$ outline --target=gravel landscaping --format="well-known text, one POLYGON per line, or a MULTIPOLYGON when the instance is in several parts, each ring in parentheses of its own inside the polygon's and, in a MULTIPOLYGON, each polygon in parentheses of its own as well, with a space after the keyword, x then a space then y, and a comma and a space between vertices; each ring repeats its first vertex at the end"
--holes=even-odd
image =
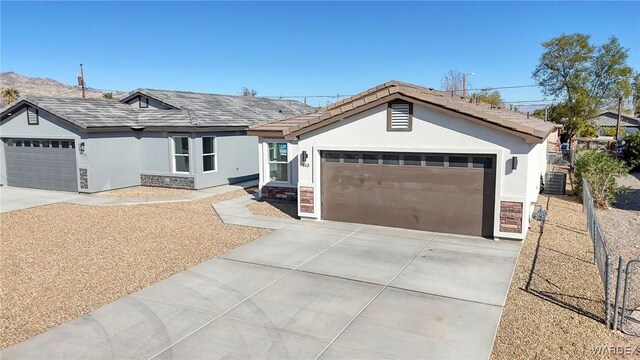
POLYGON ((625 192, 618 195, 617 200, 610 209, 601 209, 597 210, 597 216, 607 242, 607 246, 612 255, 616 260, 619 256, 623 256, 626 260, 633 259, 640 259, 640 173, 636 173, 627 175, 618 179, 618 184, 627 188, 625 192))
POLYGON ((270 230, 223 224, 211 207, 212 203, 246 195, 246 191, 242 190, 194 201, 170 203, 121 206, 88 206, 63 203, 0 214, 0 226, 2 255, 0 259, 0 349, 29 338, 50 328, 86 313, 185 269, 267 234, 270 230))
POLYGON ((257 201, 249 204, 247 206, 252 213, 256 215, 269 216, 283 218, 292 218, 297 219, 297 202, 275 202, 261 201, 257 201))
POLYGON ((135 186, 126 188, 108 191, 97 193, 98 196, 114 198, 138 198, 145 197, 168 196, 175 196, 180 195, 191 192, 193 190, 179 189, 166 188, 143 186, 135 186))
POLYGON ((492 359, 515 359, 528 358, 555 359, 578 359, 609 358, 605 355, 598 355, 593 351, 596 346, 637 346, 638 339, 609 331, 603 323, 604 313, 604 297, 603 286, 596 267, 593 262, 593 248, 586 232, 586 217, 582 212, 582 205, 577 197, 540 195, 538 203, 549 211, 543 232, 540 231, 540 223, 533 221, 520 253, 493 348, 492 359))

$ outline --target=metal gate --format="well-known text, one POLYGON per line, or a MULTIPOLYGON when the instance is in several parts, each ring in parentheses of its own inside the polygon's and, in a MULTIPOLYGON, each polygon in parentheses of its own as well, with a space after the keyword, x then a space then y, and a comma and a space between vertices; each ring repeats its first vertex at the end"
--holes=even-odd
MULTIPOLYGON (((622 300, 622 306, 620 309, 620 330, 627 334, 635 336, 640 336, 640 260, 629 260, 624 269, 624 282, 622 300)), ((621 278, 623 274, 619 274, 619 278, 621 278)))

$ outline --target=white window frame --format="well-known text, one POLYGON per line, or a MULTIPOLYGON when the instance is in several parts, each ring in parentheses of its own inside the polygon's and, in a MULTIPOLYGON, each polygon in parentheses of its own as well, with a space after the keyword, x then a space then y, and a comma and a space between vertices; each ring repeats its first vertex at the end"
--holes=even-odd
POLYGON ((265 179, 267 184, 271 183, 274 184, 291 184, 291 167, 289 161, 290 143, 286 141, 280 140, 271 140, 265 142, 265 179), (284 161, 271 161, 270 159, 269 144, 286 144, 287 148, 287 159, 284 161), (270 179, 270 163, 285 163, 287 168, 287 181, 270 179))
POLYGON ((191 162, 191 150, 190 135, 170 135, 171 140, 170 144, 171 150, 171 165, 172 173, 179 174, 190 174, 192 169, 191 162), (175 138, 187 138, 188 150, 188 154, 176 154, 175 150, 176 142, 175 138), (176 168, 176 156, 180 156, 182 157, 186 156, 189 160, 188 164, 189 164, 189 172, 177 171, 176 168))
POLYGON ((204 136, 200 139, 202 139, 201 143, 202 147, 202 167, 203 173, 210 173, 217 172, 218 170, 218 166, 217 159, 218 161, 217 150, 217 137, 213 136, 204 136), (215 169, 205 171, 204 168, 204 160, 205 156, 210 156, 213 155, 214 159, 213 165, 215 169), (205 153, 204 150, 204 139, 207 138, 211 138, 213 142, 213 153, 205 153))

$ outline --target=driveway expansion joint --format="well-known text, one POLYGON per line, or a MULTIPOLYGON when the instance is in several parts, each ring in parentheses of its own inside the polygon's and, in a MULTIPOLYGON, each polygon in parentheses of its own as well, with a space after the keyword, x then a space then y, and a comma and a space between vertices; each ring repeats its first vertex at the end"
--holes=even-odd
POLYGON ((374 296, 339 332, 320 353, 316 356, 314 360, 318 360, 329 348, 360 315, 364 312, 367 308, 383 291, 388 288, 390 283, 394 281, 418 256, 429 244, 437 235, 432 238, 432 239, 425 243, 423 247, 417 252, 414 255, 388 282, 377 292, 374 296))
POLYGON ((347 235, 341 240, 333 244, 327 248, 321 251, 297 266, 283 274, 278 277, 254 292, 244 299, 205 323, 194 330, 188 333, 173 343, 150 357, 149 359, 153 359, 156 358, 166 351, 178 344, 208 325, 219 319, 244 303, 253 297, 271 286, 300 267, 332 248, 358 231, 364 226, 362 225, 347 235))

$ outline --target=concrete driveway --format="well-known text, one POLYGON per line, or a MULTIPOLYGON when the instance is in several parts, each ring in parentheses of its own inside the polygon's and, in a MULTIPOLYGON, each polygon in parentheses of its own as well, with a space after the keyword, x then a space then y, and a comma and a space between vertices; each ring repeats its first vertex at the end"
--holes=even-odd
POLYGON ((71 200, 78 197, 78 193, 34 189, 15 187, 0 186, 0 213, 35 207, 45 205, 71 200))
POLYGON ((298 221, 217 258, 213 259, 3 351, 2 359, 46 358, 121 359, 131 358, 182 359, 416 359, 421 358, 488 359, 519 249, 520 243, 343 223, 298 221))

